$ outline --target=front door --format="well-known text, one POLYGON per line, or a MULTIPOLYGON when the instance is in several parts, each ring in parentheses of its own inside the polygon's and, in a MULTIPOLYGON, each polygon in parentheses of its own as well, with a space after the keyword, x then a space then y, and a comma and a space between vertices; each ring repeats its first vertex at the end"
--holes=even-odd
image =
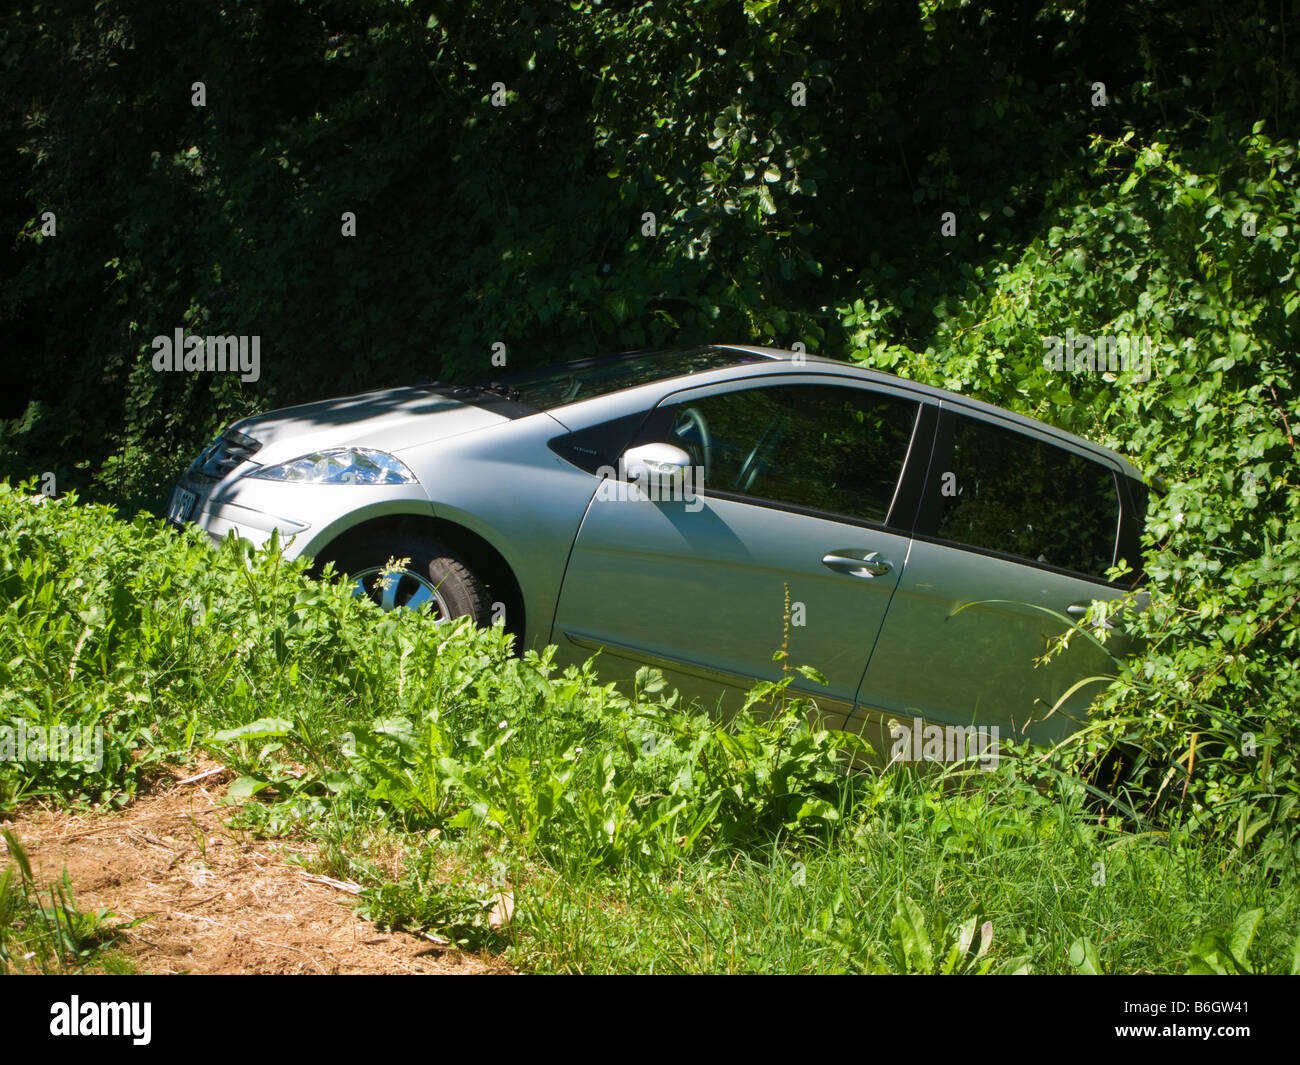
POLYGON ((672 683, 712 708, 735 706, 724 695, 757 679, 779 680, 784 666, 811 666, 824 676, 826 685, 798 676, 790 687, 815 697, 830 726, 844 724, 906 561, 914 496, 908 504, 899 489, 905 467, 928 459, 932 418, 917 418, 922 405, 898 388, 797 378, 690 389, 665 399, 634 443, 669 442, 689 452, 697 469, 695 497, 656 501, 623 492, 597 492, 580 527, 563 583, 552 638, 565 660, 582 659, 599 647, 605 676, 626 680, 641 662, 663 667, 672 683), (783 647, 789 657, 773 661, 783 647))

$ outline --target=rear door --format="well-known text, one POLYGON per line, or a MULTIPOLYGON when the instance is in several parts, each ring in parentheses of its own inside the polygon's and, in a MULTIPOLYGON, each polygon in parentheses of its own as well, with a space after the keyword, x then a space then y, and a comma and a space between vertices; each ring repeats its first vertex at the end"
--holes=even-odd
POLYGON ((1122 519, 1118 470, 1085 449, 1032 433, 983 413, 944 406, 908 563, 860 691, 857 724, 876 742, 882 720, 920 717, 943 726, 998 725, 1003 735, 1021 734, 1046 743, 1074 731, 1101 685, 1090 683, 1049 718, 1048 711, 1080 678, 1115 672, 1110 658, 1087 640, 1077 639, 1064 654, 1036 668, 1035 661, 1068 625, 1035 607, 1077 617, 1093 599, 1113 599, 1125 589, 1105 581, 1104 572, 1114 561, 1122 519))
POLYGON ((667 397, 632 443, 670 442, 689 452, 704 481, 695 499, 658 501, 598 491, 579 530, 563 584, 552 639, 561 647, 561 660, 584 658, 600 647, 606 677, 626 680, 641 662, 663 667, 677 686, 713 707, 730 688, 783 675, 773 653, 787 645, 791 665, 811 665, 827 677, 826 687, 800 677, 793 686, 814 696, 832 726, 844 724, 903 566, 938 409, 899 388, 794 375, 689 390, 667 397))

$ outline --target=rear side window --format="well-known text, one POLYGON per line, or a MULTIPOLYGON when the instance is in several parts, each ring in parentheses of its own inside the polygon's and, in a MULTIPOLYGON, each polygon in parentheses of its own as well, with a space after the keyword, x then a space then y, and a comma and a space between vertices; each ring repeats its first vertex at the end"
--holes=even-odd
POLYGON ((1120 511, 1116 476, 1110 469, 1083 456, 1013 430, 959 415, 955 417, 952 458, 940 484, 941 510, 936 533, 942 539, 1001 552, 1101 579, 1113 563, 1120 511))

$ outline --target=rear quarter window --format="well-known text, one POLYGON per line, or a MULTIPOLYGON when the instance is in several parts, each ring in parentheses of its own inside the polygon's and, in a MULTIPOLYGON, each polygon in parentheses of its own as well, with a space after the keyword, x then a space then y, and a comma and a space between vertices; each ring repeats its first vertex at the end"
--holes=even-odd
POLYGON ((1117 477, 1107 466, 1033 436, 962 415, 954 415, 952 454, 939 486, 940 506, 934 534, 940 539, 998 552, 1101 579, 1114 562, 1120 513, 1117 477))

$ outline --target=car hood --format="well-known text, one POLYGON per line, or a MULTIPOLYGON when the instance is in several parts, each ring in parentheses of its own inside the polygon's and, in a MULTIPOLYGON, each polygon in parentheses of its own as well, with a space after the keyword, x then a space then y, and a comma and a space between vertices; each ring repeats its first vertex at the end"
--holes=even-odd
POLYGON ((278 463, 330 448, 357 446, 389 452, 454 436, 509 421, 505 416, 418 387, 405 387, 375 391, 282 409, 238 421, 231 428, 261 443, 255 458, 259 466, 278 463))

